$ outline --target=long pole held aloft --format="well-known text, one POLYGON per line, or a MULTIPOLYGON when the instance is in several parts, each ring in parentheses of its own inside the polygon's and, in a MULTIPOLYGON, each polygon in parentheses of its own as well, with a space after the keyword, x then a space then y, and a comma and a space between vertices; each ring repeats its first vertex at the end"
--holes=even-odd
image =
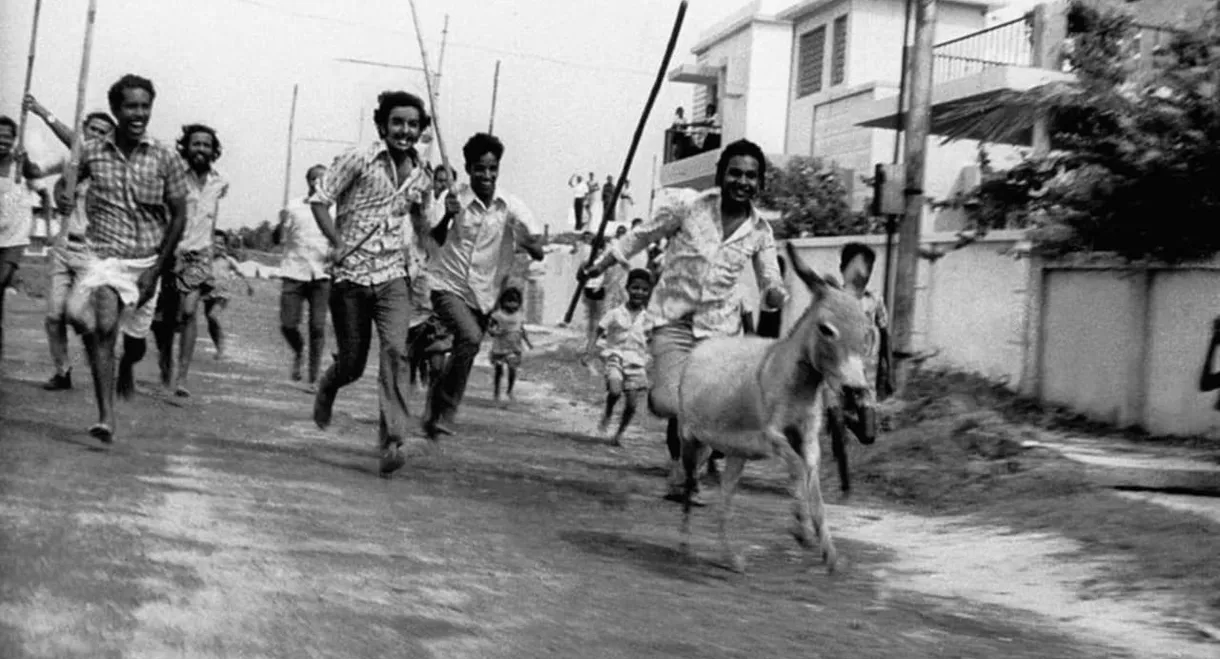
MULTIPOLYGON (((688 0, 681 0, 668 43, 648 98, 638 123, 620 175, 609 203, 605 209, 585 268, 591 267, 598 256, 598 248, 602 243, 607 226, 614 216, 615 205, 621 194, 649 116, 666 75, 681 29, 688 6, 688 0)), ((564 317, 564 323, 570 323, 581 295, 582 286, 577 286, 564 317)))
POLYGON ((299 88, 299 84, 294 84, 293 91, 288 129, 287 152, 281 208, 287 208, 289 199, 293 152, 295 115, 297 104, 299 88))
POLYGON ((84 138, 83 131, 83 122, 85 110, 85 102, 94 26, 97 8, 97 0, 90 0, 87 11, 81 65, 78 79, 77 96, 73 123, 75 139, 72 144, 69 165, 63 176, 65 189, 70 195, 75 193, 81 153, 84 138))
MULTIPOLYGON (((25 131, 28 115, 28 110, 25 105, 24 100, 30 93, 35 60, 36 56, 37 38, 41 5, 41 0, 36 0, 34 7, 33 19, 28 54, 27 65, 22 96, 23 102, 19 120, 18 135, 18 152, 24 152, 24 143, 25 131)), ((13 167, 15 179, 19 184, 22 179, 23 162, 15 162, 13 167)))
POLYGON ((494 126, 496 107, 498 95, 498 87, 501 61, 497 59, 494 73, 489 125, 488 134, 494 134, 494 126))
POLYGON ((442 163, 445 169, 452 171, 443 140, 441 128, 437 112, 437 99, 432 76, 429 70, 428 58, 420 26, 415 0, 409 0, 414 25, 421 57, 425 71, 425 80, 429 97, 432 115, 432 124, 434 132, 441 155, 442 163))
POLYGON ((437 68, 435 74, 435 82, 436 88, 435 93, 439 99, 440 93, 440 85, 442 73, 444 57, 446 48, 449 20, 450 16, 446 13, 443 25, 441 43, 438 56, 437 68))

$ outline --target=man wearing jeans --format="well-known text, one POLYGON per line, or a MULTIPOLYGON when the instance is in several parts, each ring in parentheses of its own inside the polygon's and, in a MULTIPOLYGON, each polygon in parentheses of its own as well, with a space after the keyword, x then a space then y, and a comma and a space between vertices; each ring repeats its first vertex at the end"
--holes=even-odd
POLYGON ((328 428, 337 391, 361 377, 367 361, 373 326, 377 329, 380 347, 379 380, 381 475, 388 475, 406 463, 401 451, 407 424, 405 354, 410 308, 405 258, 405 223, 424 229, 432 193, 430 172, 419 160, 414 144, 430 122, 421 98, 405 91, 382 92, 373 118, 381 140, 370 146, 353 148, 337 157, 310 200, 313 216, 334 249, 330 306, 339 358, 320 379, 314 405, 314 421, 321 428, 328 428), (332 220, 329 207, 336 206, 336 218, 332 220))
POLYGON ((737 286, 747 266, 753 266, 766 309, 781 309, 787 298, 778 267, 775 243, 770 226, 759 215, 751 202, 765 186, 766 159, 758 145, 741 139, 724 148, 716 168, 716 188, 702 193, 689 192, 660 207, 654 217, 614 243, 592 267, 580 274, 582 278, 597 276, 616 263, 624 263, 651 244, 666 238, 665 267, 651 300, 651 311, 662 319, 652 337, 653 383, 649 402, 654 414, 668 418, 667 441, 671 460, 668 499, 681 501, 683 477, 680 461, 680 442, 676 417, 678 409, 678 384, 689 354, 697 344, 708 337, 741 336, 742 322, 737 286))
POLYGON ((325 266, 329 244, 312 215, 308 199, 317 192, 317 187, 327 169, 321 165, 314 165, 306 174, 308 194, 305 198, 291 204, 280 212, 280 222, 273 233, 274 242, 285 245, 284 256, 281 264, 282 288, 280 301, 281 331, 294 354, 290 376, 295 382, 302 379, 304 343, 299 327, 305 305, 309 306, 309 342, 308 383, 313 388, 317 380, 326 338, 326 312, 330 291, 330 277, 325 266))
POLYGON ((446 198, 446 213, 431 233, 439 247, 429 267, 432 285, 432 303, 434 312, 454 337, 452 352, 442 373, 432 381, 423 427, 425 434, 434 441, 440 434, 451 434, 450 424, 464 395, 472 366, 518 249, 528 252, 534 260, 543 260, 540 240, 531 233, 533 218, 528 208, 516 198, 497 189, 497 180, 504 147, 498 138, 481 132, 471 138, 462 149, 470 184, 460 185, 446 198))

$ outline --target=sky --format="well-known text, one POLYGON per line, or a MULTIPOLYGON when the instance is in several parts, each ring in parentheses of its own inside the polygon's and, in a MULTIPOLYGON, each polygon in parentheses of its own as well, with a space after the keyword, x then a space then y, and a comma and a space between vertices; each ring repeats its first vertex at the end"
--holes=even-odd
MULTIPOLYGON (((182 125, 199 121, 217 128, 224 150, 216 166, 231 182, 229 197, 222 203, 219 222, 222 229, 274 220, 282 201, 293 85, 299 83, 290 182, 293 198, 305 193, 304 173, 312 163, 328 163, 347 145, 376 139, 370 113, 380 90, 405 89, 426 97, 424 77, 420 72, 339 62, 340 57, 418 67, 422 64, 408 1, 387 0, 98 0, 85 110, 106 109, 105 90, 125 72, 152 78, 158 92, 149 129, 154 138, 176 140, 182 125)), ((666 44, 679 2, 672 0, 416 0, 431 67, 437 67, 446 13, 449 23, 439 88, 439 124, 450 159, 461 169, 460 146, 472 133, 488 130, 495 62, 502 60, 494 132, 506 145, 499 184, 525 201, 540 222, 554 228, 568 221, 571 196, 566 183, 573 172, 618 176, 666 44)), ((42 3, 32 92, 61 119, 72 122, 80 66, 87 0, 47 0, 42 3)), ((0 3, 0 113, 18 116, 35 0, 5 0, 0 3)), ((664 83, 629 174, 639 215, 645 211, 652 173, 674 107, 691 105, 691 85, 664 83)), ((748 3, 744 0, 692 0, 670 68, 694 60, 690 50, 704 31, 748 3)), ((51 162, 67 152, 33 115, 26 145, 37 162, 51 162)))

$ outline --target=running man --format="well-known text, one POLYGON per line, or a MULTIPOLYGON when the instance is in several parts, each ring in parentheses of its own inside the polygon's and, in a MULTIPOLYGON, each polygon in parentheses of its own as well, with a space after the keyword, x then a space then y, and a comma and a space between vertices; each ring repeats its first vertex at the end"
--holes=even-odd
POLYGON ((470 372, 487 328, 491 313, 496 307, 517 250, 525 251, 536 261, 544 257, 540 238, 532 234, 533 218, 528 208, 514 196, 507 194, 496 185, 505 148, 497 137, 479 132, 469 139, 462 149, 469 183, 460 185, 446 199, 446 212, 441 223, 431 232, 439 247, 428 271, 432 279, 432 301, 434 312, 453 336, 453 349, 444 369, 431 383, 428 408, 423 423, 424 433, 432 440, 453 432, 448 426, 452 423, 465 392, 470 372))
MULTIPOLYGON (((63 188, 65 179, 59 178, 54 189, 55 204, 60 217, 60 229, 50 249, 50 267, 46 318, 44 324, 55 373, 44 385, 44 389, 51 391, 72 389, 66 309, 68 297, 73 287, 83 272, 83 268, 88 259, 88 248, 86 238, 87 221, 85 213, 85 203, 88 181, 77 181, 75 196, 63 188)), ((71 149, 74 138, 73 130, 61 122, 31 95, 27 95, 25 104, 31 113, 43 120, 64 145, 71 149)), ((115 129, 115 122, 107 112, 95 111, 87 115, 84 122, 84 139, 108 139, 115 129)), ((49 174, 61 172, 70 164, 70 153, 62 162, 47 169, 49 174)))
POLYGON ((788 297, 778 270, 775 241, 769 224, 760 217, 752 201, 765 186, 766 158, 758 145, 742 139, 725 147, 717 164, 714 189, 699 193, 686 190, 676 199, 661 205, 655 216, 608 248, 593 266, 581 273, 581 278, 596 277, 616 263, 627 264, 632 256, 661 239, 667 239, 664 268, 651 300, 650 309, 660 319, 651 344, 654 380, 648 403, 654 414, 668 419, 667 440, 671 461, 667 499, 682 501, 684 475, 680 460, 681 445, 677 427, 678 381, 690 352, 699 342, 709 337, 742 335, 742 326, 737 286, 747 265, 753 265, 765 309, 781 308, 788 297))
POLYGON ((281 331, 294 355, 290 375, 292 381, 300 381, 302 377, 304 342, 299 329, 305 304, 309 307, 308 324, 309 340, 308 383, 312 389, 317 381, 326 340, 327 307, 330 291, 330 279, 326 261, 330 245, 314 217, 308 200, 315 194, 327 168, 319 163, 308 170, 306 176, 308 191, 306 197, 292 203, 280 212, 280 221, 273 233, 273 242, 284 245, 284 255, 281 265, 282 286, 280 300, 281 331))
POLYGON ((320 379, 314 405, 314 423, 325 430, 331 423, 333 405, 339 389, 358 380, 365 369, 374 326, 379 339, 380 472, 384 477, 406 464, 401 448, 407 432, 405 355, 410 314, 410 302, 405 259, 409 223, 419 231, 426 230, 432 190, 430 171, 419 159, 415 147, 420 135, 431 124, 422 99, 404 91, 386 91, 379 96, 374 121, 381 140, 369 146, 351 149, 337 157, 310 200, 313 216, 334 250, 330 306, 338 352, 337 360, 320 379), (329 209, 335 205, 335 219, 329 209))
POLYGON ((162 385, 178 397, 190 397, 186 384, 198 334, 197 310, 204 298, 209 297, 216 286, 212 276, 213 242, 220 201, 228 193, 229 183, 214 167, 223 150, 215 130, 204 124, 192 124, 183 127, 177 145, 187 187, 187 222, 175 254, 172 267, 165 272, 158 308, 159 321, 153 327, 159 352, 159 365, 162 385), (173 357, 173 337, 180 332, 179 356, 175 374, 173 357))
POLYGON ((185 226, 187 185, 179 156, 146 134, 156 93, 152 81, 129 73, 112 85, 107 96, 118 127, 110 138, 86 141, 82 152, 78 178, 91 180, 86 194, 87 238, 92 251, 67 305, 70 320, 83 335, 92 370, 99 417, 89 433, 106 444, 113 440, 115 429, 114 394, 129 398, 134 391, 134 366, 146 353, 146 339, 153 319, 162 271, 169 265, 185 226), (116 382, 115 349, 119 334, 123 334, 123 349, 116 382))

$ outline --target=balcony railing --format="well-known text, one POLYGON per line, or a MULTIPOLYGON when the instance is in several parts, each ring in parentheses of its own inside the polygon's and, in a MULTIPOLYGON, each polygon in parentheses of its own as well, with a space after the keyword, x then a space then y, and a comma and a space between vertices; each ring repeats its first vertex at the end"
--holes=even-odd
POLYGON ((665 134, 665 145, 662 162, 666 164, 720 148, 721 144, 721 133, 719 128, 696 124, 688 124, 680 127, 676 126, 666 129, 665 134))
POLYGON ((1024 16, 954 39, 940 43, 934 47, 933 82, 937 84, 976 74, 990 68, 1002 66, 1031 66, 1033 62, 1033 14, 1029 13, 1024 16))

